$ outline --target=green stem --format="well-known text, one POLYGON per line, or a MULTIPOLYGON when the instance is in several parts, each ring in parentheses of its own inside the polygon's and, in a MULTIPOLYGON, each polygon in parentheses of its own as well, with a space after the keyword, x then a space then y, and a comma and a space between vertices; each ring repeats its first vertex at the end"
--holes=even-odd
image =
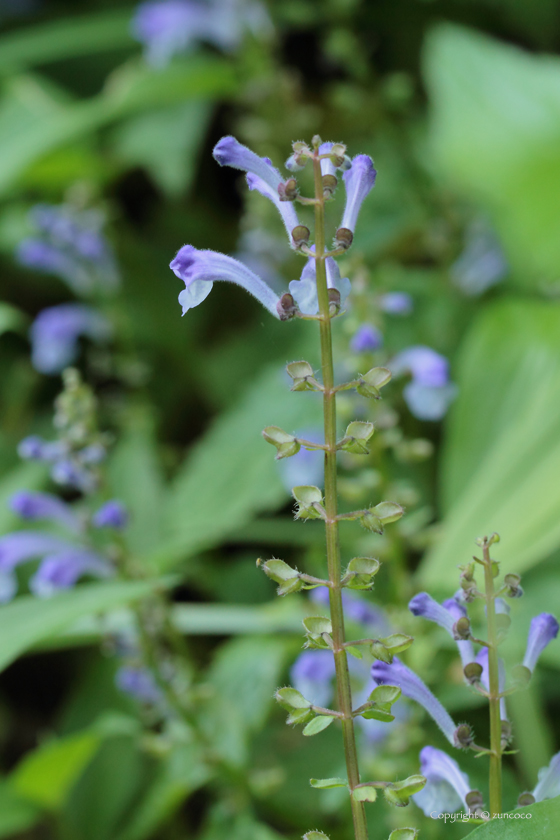
POLYGON ((486 543, 483 548, 485 584, 485 590, 488 636, 489 699, 490 723, 490 766, 489 775, 490 809, 492 817, 502 812, 502 763, 499 674, 495 603, 494 579, 489 547, 486 543))
MULTIPOLYGON (((352 699, 346 651, 344 647, 345 637, 341 585, 341 564, 337 512, 336 413, 336 394, 334 390, 334 378, 331 323, 325 261, 325 236, 323 187, 321 170, 317 150, 313 160, 315 188, 315 260, 320 319, 321 364, 324 390, 323 397, 325 443, 328 447, 325 453, 325 476, 326 542, 328 571, 330 583, 329 595, 336 677, 338 707, 343 715, 341 719, 348 780, 351 792, 360 782, 356 744, 352 712, 352 699)), ((368 836, 364 804, 351 798, 352 813, 356 840, 367 840, 368 836)))

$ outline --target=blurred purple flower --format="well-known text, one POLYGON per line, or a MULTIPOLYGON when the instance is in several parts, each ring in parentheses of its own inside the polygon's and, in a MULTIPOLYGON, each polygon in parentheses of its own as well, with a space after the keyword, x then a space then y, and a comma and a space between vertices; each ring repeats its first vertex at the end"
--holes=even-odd
POLYGON ((375 184, 376 174, 372 159, 366 155, 358 155, 353 158, 351 167, 344 172, 343 177, 346 190, 346 204, 340 227, 349 230, 354 233, 359 213, 363 202, 375 184))
POLYGON ((58 484, 75 488, 84 493, 89 493, 97 488, 98 480, 97 474, 92 468, 106 457, 106 449, 100 444, 93 444, 86 446, 81 449, 71 450, 67 443, 60 441, 46 441, 38 436, 30 436, 19 442, 18 453, 24 460, 37 460, 46 462, 51 464, 51 477, 58 484))
POLYGON ((63 304, 42 310, 31 326, 32 360, 33 365, 39 372, 51 375, 59 373, 76 359, 79 347, 78 340, 80 336, 86 336, 98 343, 106 342, 111 337, 111 327, 106 318, 93 308, 80 304, 63 304))
MULTIPOLYGON (((289 493, 294 486, 310 485, 315 486, 321 485, 323 481, 324 465, 324 453, 320 450, 307 450, 302 447, 296 455, 276 461, 282 483, 289 493)), ((323 443, 322 433, 316 429, 298 431, 297 436, 315 443, 323 443)))
MULTIPOLYGON (((375 628, 379 635, 390 632, 390 630, 383 612, 377 607, 365 601, 363 597, 355 593, 344 591, 342 597, 344 612, 346 619, 375 628)), ((318 604, 328 606, 329 602, 328 588, 320 586, 310 591, 310 600, 318 604)))
POLYGON ((115 681, 118 688, 123 692, 144 703, 155 704, 162 700, 162 693, 150 671, 144 667, 140 666, 131 666, 129 665, 120 667, 115 676, 115 681))
POLYGON ((56 496, 48 493, 24 491, 19 491, 10 498, 9 503, 11 510, 23 518, 30 521, 47 520, 58 522, 72 531, 78 533, 82 530, 82 522, 80 518, 74 511, 72 507, 56 496))
POLYGON ((98 528, 111 528, 120 530, 126 528, 129 520, 128 512, 124 504, 118 500, 110 500, 97 510, 92 519, 93 525, 98 528))
POLYGON ((531 621, 528 636, 526 651, 523 661, 523 665, 533 672, 539 657, 548 644, 557 637, 559 629, 559 625, 555 617, 551 614, 543 613, 534 617, 531 621))
POLYGON ((330 650, 311 650, 302 652, 296 660, 290 672, 291 683, 303 696, 314 704, 325 707, 331 699, 333 692, 332 681, 335 675, 334 656, 330 650))
POLYGON ((409 372, 412 376, 412 381, 407 384, 403 391, 404 398, 412 414, 419 419, 435 421, 441 419, 456 396, 458 387, 449 381, 449 364, 446 358, 427 346, 418 345, 407 348, 396 355, 388 365, 394 375, 399 375, 409 372))
POLYGON ((350 342, 350 347, 353 352, 358 353, 373 352, 378 349, 383 345, 383 336, 379 329, 373 325, 365 323, 360 326, 353 336, 350 342))
POLYGON ((427 779, 427 783, 423 790, 412 796, 413 800, 423 811, 425 815, 435 818, 433 814, 453 813, 463 806, 466 812, 470 811, 466 798, 471 789, 468 776, 462 772, 456 761, 449 757, 446 753, 431 746, 425 746, 420 753, 420 773, 427 779))
POLYGON ((437 624, 448 632, 451 637, 455 640, 464 666, 473 661, 475 657, 472 643, 468 640, 457 639, 457 635, 455 631, 455 624, 461 618, 467 617, 467 611, 465 607, 453 599, 448 599, 441 605, 437 602, 427 593, 423 592, 418 594, 412 598, 408 605, 413 615, 422 617, 437 624))
POLYGON ((452 282, 467 295, 472 296, 480 295, 489 288, 499 282, 507 275, 508 265, 499 242, 493 232, 485 223, 478 220, 469 226, 466 232, 464 250, 451 267, 450 271, 452 282))
POLYGON ((413 302, 412 298, 408 293, 396 291, 386 293, 379 298, 379 306, 382 311, 388 314, 400 316, 410 315, 413 310, 413 302))

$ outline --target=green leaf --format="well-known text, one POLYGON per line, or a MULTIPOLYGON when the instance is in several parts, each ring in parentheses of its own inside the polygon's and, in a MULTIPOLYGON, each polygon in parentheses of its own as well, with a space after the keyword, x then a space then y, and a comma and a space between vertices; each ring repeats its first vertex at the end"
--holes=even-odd
POLYGON ((286 492, 280 480, 278 470, 259 432, 273 419, 287 428, 305 427, 320 419, 320 407, 315 401, 288 394, 276 367, 267 367, 235 408, 222 414, 191 452, 176 478, 168 504, 165 532, 167 537, 154 559, 163 569, 205 548, 220 544, 226 536, 247 524, 256 513, 274 509, 286 500, 286 492))
POLYGON ((307 736, 312 736, 318 734, 329 726, 334 720, 334 716, 317 716, 304 727, 302 735, 307 736))
POLYGON ((532 55, 476 32, 449 25, 437 27, 428 39, 425 54, 425 72, 432 112, 432 137, 439 165, 443 166, 452 181, 467 197, 476 201, 488 212, 501 235, 509 260, 515 268, 518 281, 524 284, 542 282, 543 277, 556 278, 560 259, 560 238, 558 234, 558 197, 560 191, 560 60, 556 57, 532 55))
POLYGON ((560 822, 560 796, 523 808, 517 809, 511 813, 511 818, 505 818, 492 820, 476 829, 468 835, 469 840, 503 840, 506 836, 508 840, 555 840, 558 835, 558 826, 560 822))
POLYGON ((329 789, 334 788, 347 787, 348 784, 346 779, 340 778, 326 778, 324 779, 310 779, 310 783, 313 788, 320 789, 329 789))
POLYGON ((377 798, 377 792, 376 788, 371 785, 365 784, 356 788, 352 792, 352 797, 355 801, 360 802, 375 802, 377 798))
POLYGON ((332 632, 332 624, 329 618, 318 616, 305 617, 303 622, 306 632, 312 637, 318 637, 325 633, 330 635, 332 632))
POLYGON ((389 836, 389 840, 414 840, 418 837, 419 831, 414 828, 401 828, 393 830, 389 836))
POLYGON ((130 32, 130 10, 125 9, 98 14, 74 16, 50 22, 39 26, 29 27, 4 35, 0 39, 0 73, 19 71, 27 67, 70 58, 127 47, 139 49, 130 32))
POLYGON ((22 654, 41 641, 49 638, 73 623, 82 615, 105 612, 148 595, 153 589, 153 581, 130 582, 114 581, 80 586, 70 591, 61 593, 47 600, 40 600, 31 595, 19 597, 13 602, 0 608, 0 670, 4 669, 22 654))
POLYGON ((24 757, 11 776, 11 783, 16 793, 36 804, 50 810, 58 810, 64 803, 71 789, 97 750, 101 741, 101 736, 91 731, 87 731, 49 742, 24 757))
POLYGON ((41 812, 38 807, 15 792, 11 784, 3 779, 0 783, 0 838, 8 838, 32 828, 41 818, 41 812))
POLYGON ((401 691, 400 687, 386 684, 378 686, 372 691, 368 698, 368 700, 372 701, 378 704, 385 704, 392 705, 401 697, 401 691))
POLYGON ((457 374, 460 395, 449 416, 447 441, 442 460, 442 499, 445 511, 440 538, 424 559, 419 571, 420 585, 430 590, 446 592, 456 584, 457 571, 449 556, 465 560, 472 556, 475 537, 496 531, 502 535, 502 542, 493 547, 494 558, 499 561, 504 554, 503 571, 520 573, 542 560, 560 546, 560 522, 557 513, 560 502, 560 416, 558 410, 560 399, 560 306, 546 302, 513 299, 487 307, 475 323, 462 344, 457 374), (488 406, 491 410, 481 411, 480 406, 488 406))
POLYGON ((408 649, 414 641, 413 637, 408 636, 404 634, 393 634, 388 637, 379 639, 379 640, 388 651, 392 654, 398 654, 408 649))

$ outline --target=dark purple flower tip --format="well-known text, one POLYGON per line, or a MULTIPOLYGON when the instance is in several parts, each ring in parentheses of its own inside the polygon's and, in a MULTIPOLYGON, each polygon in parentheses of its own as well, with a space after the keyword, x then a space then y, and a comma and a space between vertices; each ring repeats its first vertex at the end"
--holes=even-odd
POLYGON ((362 324, 358 329, 352 338, 350 344, 351 351, 358 353, 367 352, 373 352, 378 349, 383 345, 383 336, 378 328, 371 324, 362 324))
POLYGON ((98 528, 106 528, 123 529, 127 526, 129 519, 129 515, 127 510, 123 503, 117 500, 110 500, 101 507, 94 515, 92 519, 93 525, 98 528))

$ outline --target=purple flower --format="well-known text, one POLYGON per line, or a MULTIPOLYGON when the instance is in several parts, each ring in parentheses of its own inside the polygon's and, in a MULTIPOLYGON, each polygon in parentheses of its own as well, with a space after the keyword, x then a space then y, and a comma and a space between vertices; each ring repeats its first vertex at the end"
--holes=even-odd
POLYGON ((20 457, 26 460, 36 460, 50 462, 57 460, 65 454, 66 448, 62 442, 58 441, 49 442, 38 436, 32 435, 22 440, 18 446, 18 453, 20 457))
POLYGON ((449 365, 447 359, 429 347, 420 345, 410 347, 402 351, 390 362, 389 367, 396 376, 408 372, 412 374, 412 380, 404 387, 403 396, 412 414, 419 419, 435 421, 443 417, 457 393, 457 387, 449 381, 449 365))
POLYGON ((320 706, 326 706, 333 694, 332 683, 335 673, 334 656, 330 650, 309 650, 302 653, 296 660, 290 672, 291 683, 303 696, 314 704, 320 706))
POLYGON ((39 372, 52 375, 57 374, 74 361, 78 354, 78 340, 80 336, 86 336, 98 343, 107 341, 111 335, 111 327, 105 317, 91 307, 79 304, 63 304, 58 306, 47 308, 38 315, 31 327, 32 363, 39 372))
POLYGON ((103 216, 95 210, 79 212, 66 205, 57 206, 43 204, 35 206, 30 214, 30 220, 39 235, 23 240, 17 248, 16 257, 21 264, 38 271, 58 276, 77 294, 89 294, 97 288, 112 289, 119 283, 118 271, 112 250, 102 232, 103 216))
MULTIPOLYGON (((330 158, 323 158, 320 162, 322 176, 329 175, 336 176, 336 168, 332 162, 330 158)), ((330 142, 325 142, 319 147, 318 151, 320 155, 324 155, 331 151, 334 144, 330 142)))
POLYGON ((408 293, 396 291, 386 293, 380 297, 379 302, 380 309, 387 314, 402 316, 409 315, 413 310, 413 303, 412 298, 408 293))
POLYGON ((502 280, 508 271, 508 265, 499 243, 492 231, 482 222, 476 221, 467 230, 465 240, 465 247, 462 253, 452 266, 450 272, 453 283, 467 295, 471 296, 480 295, 489 288, 502 280))
POLYGON ((374 662, 371 671, 374 681, 379 685, 387 684, 400 686, 403 694, 423 706, 438 726, 452 746, 458 746, 455 734, 457 727, 448 713, 419 677, 401 662, 398 658, 394 657, 392 665, 379 661, 374 662))
MULTIPOLYGON (((318 314, 319 308, 316 279, 316 267, 314 258, 309 258, 304 267, 299 281, 295 280, 290 282, 289 289, 301 312, 309 315, 318 314)), ((327 283, 328 288, 335 289, 340 293, 340 304, 343 308, 350 292, 350 282, 348 278, 341 278, 339 266, 333 258, 329 257, 325 260, 327 283)))
POLYGON ((375 184, 376 174, 372 159, 366 155, 358 155, 352 159, 352 165, 343 175, 346 191, 346 204, 340 227, 354 232, 361 205, 375 184))
POLYGON ((254 175, 266 184, 272 191, 277 193, 279 184, 284 181, 278 169, 273 166, 270 159, 259 156, 232 136, 225 136, 214 146, 213 155, 216 161, 222 166, 229 166, 254 175))
POLYGON ((210 7, 200 2, 192 2, 192 0, 161 0, 157 2, 144 2, 138 6, 132 24, 132 35, 146 47, 146 60, 155 67, 164 67, 175 54, 186 52, 197 40, 204 39, 208 34, 210 26, 210 7))
POLYGON ((146 668, 139 666, 124 666, 119 668, 115 676, 115 681, 117 686, 122 692, 127 694, 142 702, 150 704, 156 704, 162 700, 162 695, 161 691, 157 685, 153 676, 146 668))
POLYGON ((350 346, 351 350, 356 353, 373 352, 381 347, 383 343, 383 336, 379 329, 370 324, 362 324, 351 339, 350 346))
POLYGON ((557 637, 559 629, 559 624, 554 616, 546 613, 542 613, 532 619, 529 630, 526 651, 523 661, 523 665, 533 672, 539 657, 545 648, 551 641, 557 637))
POLYGON ((468 813, 470 810, 466 798, 471 789, 467 775, 461 771, 457 762, 442 751, 430 746, 425 746, 420 753, 420 773, 427 779, 427 783, 423 790, 412 796, 413 800, 423 811, 425 815, 434 818, 442 813, 453 813, 463 806, 468 813))
POLYGON ((73 511, 72 507, 56 496, 47 493, 24 491, 20 491, 12 496, 8 503, 11 510, 23 518, 30 521, 47 520, 58 522, 74 532, 79 533, 83 527, 79 516, 73 511))
POLYGON ((92 519, 93 525, 98 528, 104 528, 123 529, 127 526, 129 518, 128 512, 124 504, 117 500, 110 500, 103 505, 94 515, 92 519))
POLYGON ((437 624, 445 629, 456 642, 464 666, 475 659, 471 641, 458 639, 455 628, 456 623, 460 618, 467 617, 467 611, 465 607, 453 599, 449 599, 441 605, 434 600, 428 593, 423 592, 418 594, 411 599, 408 606, 413 615, 422 617, 437 624))
POLYGON ((46 441, 38 436, 30 436, 19 443, 18 453, 23 459, 44 461, 52 464, 51 469, 51 477, 58 484, 75 488, 84 493, 89 493, 96 489, 98 482, 98 476, 90 467, 102 461, 106 454, 105 448, 100 444, 91 444, 79 450, 71 451, 67 443, 60 441, 46 441))
MULTIPOLYGON (((69 543, 54 536, 36 531, 21 531, 7 534, 0 538, 0 574, 6 579, 20 563, 40 557, 45 558, 30 583, 30 588, 34 593, 43 597, 53 594, 56 590, 71 587, 82 574, 91 574, 98 577, 106 577, 112 574, 112 568, 106 560, 89 550, 69 543)), ((10 597, 16 592, 14 587, 10 597)))
POLYGON ((275 318, 279 318, 278 308, 279 298, 267 284, 240 262, 231 257, 209 250, 198 250, 189 245, 184 245, 169 266, 173 271, 186 285, 185 290, 180 293, 179 298, 184 314, 190 309, 200 304, 210 293, 215 281, 227 281, 239 285, 259 300, 275 318))
POLYGON ((60 591, 73 587, 80 577, 87 575, 99 578, 107 578, 113 574, 113 570, 109 563, 91 551, 78 547, 72 547, 66 550, 54 553, 45 557, 35 575, 30 579, 29 588, 37 597, 48 598, 60 591))
POLYGON ((540 769, 538 775, 538 782, 533 791, 534 800, 538 802, 548 799, 551 799, 560 795, 560 752, 558 752, 552 758, 548 766, 540 769))
MULTIPOLYGON (((490 692, 488 657, 488 647, 483 647, 476 656, 476 661, 483 669, 481 676, 481 681, 486 690, 490 692)), ((498 671, 499 689, 500 693, 505 690, 506 674, 505 665, 503 659, 498 658, 498 671)), ((501 720, 508 721, 505 697, 500 698, 500 716, 501 720)))

